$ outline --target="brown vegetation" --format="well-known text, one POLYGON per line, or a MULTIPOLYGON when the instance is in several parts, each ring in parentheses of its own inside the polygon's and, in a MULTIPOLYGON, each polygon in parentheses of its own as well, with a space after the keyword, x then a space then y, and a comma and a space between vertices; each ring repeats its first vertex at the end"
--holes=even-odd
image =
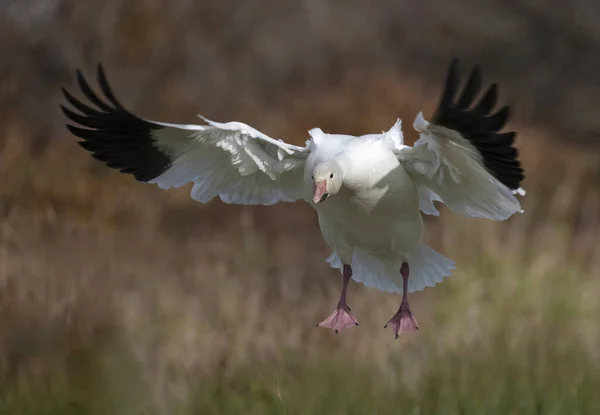
POLYGON ((213 3, 182 1, 167 5, 155 1, 96 4, 33 1, 27 10, 14 1, 0 14, 9 58, 0 65, 3 131, 0 170, 0 408, 11 413, 67 413, 61 399, 77 402, 73 413, 138 413, 142 409, 171 414, 181 403, 193 413, 280 413, 281 405, 291 413, 345 413, 355 393, 357 407, 389 413, 373 396, 391 402, 399 398, 425 413, 437 413, 434 401, 453 414, 462 408, 506 407, 527 412, 561 395, 563 413, 594 413, 593 386, 599 378, 600 295, 600 162, 592 141, 597 137, 597 96, 598 40, 593 17, 598 15, 596 2, 575 2, 570 15, 532 1, 435 3, 385 2, 367 7, 361 2, 213 3), (409 142, 416 137, 409 124, 420 109, 430 116, 449 56, 459 54, 466 63, 483 62, 484 78, 501 81, 501 99, 514 103, 519 146, 526 171, 524 213, 502 223, 462 219, 443 208, 441 219, 427 218, 427 242, 458 263, 457 272, 443 284, 415 295, 413 305, 422 331, 395 341, 382 327, 397 307, 398 297, 352 284, 348 299, 361 325, 338 336, 313 327, 335 304, 340 277, 323 262, 328 253, 310 208, 300 203, 263 207, 228 206, 216 201, 204 206, 189 200, 189 188, 165 192, 109 170, 92 160, 65 131, 58 107, 58 86, 68 84, 77 65, 91 71, 93 62, 103 60, 124 103, 146 117, 175 122, 193 122, 196 111, 216 120, 242 120, 269 134, 301 144, 309 127, 357 134, 385 130, 400 116, 409 142), (345 396, 329 410, 320 405, 333 383, 345 396), (35 409, 23 396, 50 396, 52 410, 35 409), (516 397, 528 396, 537 403, 526 407, 516 397), (587 146, 572 149, 575 140, 587 146))

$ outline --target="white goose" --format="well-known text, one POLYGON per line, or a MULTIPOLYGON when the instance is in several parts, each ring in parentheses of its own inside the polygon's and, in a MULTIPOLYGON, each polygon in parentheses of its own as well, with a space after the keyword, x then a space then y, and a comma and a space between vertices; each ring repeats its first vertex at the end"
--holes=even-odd
POLYGON ((66 125, 73 134, 83 139, 79 144, 108 166, 133 175, 139 181, 156 184, 165 189, 193 183, 191 197, 205 203, 218 196, 226 203, 268 205, 283 201, 304 200, 316 209, 323 237, 333 251, 328 260, 331 266, 342 270, 343 282, 340 300, 334 312, 318 325, 339 331, 358 324, 345 300, 349 278, 380 290, 403 293, 399 310, 388 322, 397 338, 400 332, 419 329, 410 309, 407 294, 437 284, 454 269, 454 263, 422 243, 423 227, 421 212, 438 216, 434 201, 442 202, 455 212, 466 216, 502 220, 522 210, 515 194, 525 194, 519 186, 524 177, 514 144, 515 132, 498 133, 508 120, 509 110, 506 106, 490 115, 498 97, 496 85, 492 84, 474 106, 474 100, 480 89, 481 79, 479 67, 474 67, 461 93, 456 100, 458 83, 457 63, 454 59, 448 70, 444 91, 431 123, 418 113, 413 125, 421 136, 413 147, 404 145, 400 120, 388 132, 358 137, 325 133, 313 128, 304 148, 270 138, 246 124, 237 122, 219 123, 204 119, 208 125, 181 125, 144 120, 127 111, 116 99, 110 88, 102 67, 98 67, 97 78, 105 99, 95 94, 78 70, 79 87, 92 105, 85 105, 63 88, 64 97, 79 113, 60 106, 69 119, 87 128, 66 125))

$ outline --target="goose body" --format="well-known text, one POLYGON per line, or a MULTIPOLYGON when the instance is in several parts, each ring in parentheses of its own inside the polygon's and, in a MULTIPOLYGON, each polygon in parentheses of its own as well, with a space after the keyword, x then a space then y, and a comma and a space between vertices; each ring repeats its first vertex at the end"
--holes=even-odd
MULTIPOLYGON (((396 157, 383 136, 377 138, 365 139, 358 137, 350 139, 344 149, 333 158, 343 169, 343 184, 336 196, 315 206, 318 215, 320 227, 324 238, 343 263, 351 263, 355 247, 371 254, 408 260, 413 249, 421 240, 423 229, 416 186, 396 157)), ((319 144, 315 144, 315 148, 307 160, 304 185, 309 204, 313 194, 313 184, 309 175, 318 161, 328 159, 319 157, 319 144)), ((321 140, 329 140, 324 135, 321 140)))
POLYGON ((347 286, 350 279, 384 291, 403 293, 400 308, 388 323, 396 335, 419 328, 409 306, 407 294, 438 283, 454 269, 454 263, 422 243, 423 227, 422 214, 440 215, 433 202, 445 203, 453 212, 470 217, 503 220, 522 210, 516 194, 525 195, 520 186, 524 176, 514 145, 515 132, 500 133, 509 116, 508 106, 491 113, 497 99, 497 85, 493 84, 474 102, 482 84, 479 67, 473 68, 461 92, 457 95, 458 83, 457 62, 453 61, 447 73, 445 87, 431 123, 419 112, 412 126, 421 134, 414 146, 404 145, 400 119, 385 133, 357 137, 340 134, 328 134, 317 128, 309 131, 309 139, 304 147, 291 145, 268 136, 241 122, 219 123, 205 119, 206 125, 182 125, 145 120, 131 113, 120 104, 110 88, 102 67, 98 68, 98 79, 104 98, 98 96, 78 71, 79 87, 91 104, 85 104, 63 88, 63 94, 74 110, 62 107, 67 118, 84 127, 66 125, 73 134, 83 139, 79 144, 108 166, 133 175, 139 181, 153 183, 165 189, 193 183, 191 197, 200 202, 207 202, 217 197, 227 203, 268 205, 279 202, 306 201, 316 210, 322 235, 332 252, 327 261, 343 275, 342 295, 334 312, 318 325, 339 331, 358 324, 346 303, 347 286))

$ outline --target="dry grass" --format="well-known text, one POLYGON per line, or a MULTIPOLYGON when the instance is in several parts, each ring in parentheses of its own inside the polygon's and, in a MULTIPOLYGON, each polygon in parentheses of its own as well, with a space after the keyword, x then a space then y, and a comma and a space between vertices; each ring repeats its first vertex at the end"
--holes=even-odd
POLYGON ((419 413, 508 411, 586 413, 599 404, 591 385, 599 380, 600 305, 597 300, 600 290, 597 235, 600 230, 597 155, 568 153, 566 149, 549 150, 543 137, 519 143, 529 176, 523 214, 502 223, 462 219, 444 210, 441 219, 428 218, 428 243, 459 262, 456 274, 441 285, 414 295, 414 308, 423 330, 397 340, 381 327, 397 307, 398 297, 352 285, 349 301, 362 325, 339 336, 313 327, 335 303, 340 278, 323 263, 328 251, 319 234, 314 215, 306 205, 292 204, 270 207, 235 207, 216 202, 203 206, 190 201, 187 188, 166 193, 90 163, 70 141, 56 146, 34 164, 15 130, 3 152, 1 208, 0 272, 2 319, 0 339, 3 390, 0 407, 20 413, 136 413, 141 410, 171 413, 177 408, 186 413, 282 413, 281 404, 288 413, 386 413, 400 403, 419 413))
POLYGON ((597 136, 597 39, 592 1, 577 1, 571 13, 533 1, 438 2, 424 8, 413 2, 343 3, 291 2, 278 7, 232 4, 181 0, 172 8, 153 0, 144 2, 50 3, 44 15, 32 6, 0 15, 6 35, 0 41, 12 58, 0 67, 0 414, 332 414, 599 413, 600 345, 600 158, 593 148, 571 149, 572 140, 591 143, 597 136), (427 218, 427 243, 459 263, 456 273, 439 286, 414 294, 412 304, 422 330, 398 340, 381 328, 398 306, 399 297, 352 284, 348 300, 361 325, 338 336, 313 326, 335 306, 340 276, 325 265, 326 249, 311 208, 299 203, 264 207, 227 206, 217 201, 204 206, 189 200, 189 188, 165 192, 109 170, 89 158, 64 131, 57 105, 59 84, 69 84, 73 67, 89 68, 98 60, 106 63, 122 101, 145 116, 190 123, 196 111, 219 120, 238 119, 298 145, 309 128, 358 134, 384 130, 400 115, 409 142, 416 137, 409 124, 419 109, 430 115, 445 66, 451 54, 484 64, 485 79, 501 81, 502 99, 515 103, 519 146, 526 171, 524 213, 501 223, 459 218, 443 208, 441 218, 427 218), (552 127, 553 137, 539 126, 552 127))

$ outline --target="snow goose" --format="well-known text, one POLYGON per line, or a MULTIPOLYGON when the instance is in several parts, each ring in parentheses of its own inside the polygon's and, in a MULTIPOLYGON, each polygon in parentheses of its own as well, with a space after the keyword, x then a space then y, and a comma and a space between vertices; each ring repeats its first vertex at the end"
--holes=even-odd
POLYGON ((421 213, 439 215, 433 201, 443 202, 455 213, 471 217, 503 220, 522 210, 515 194, 524 195, 520 185, 525 176, 514 147, 515 132, 499 133, 509 118, 508 106, 491 113, 497 99, 497 86, 493 84, 476 100, 481 88, 480 68, 475 65, 460 93, 456 59, 449 65, 444 90, 430 123, 418 114, 413 125, 421 135, 413 147, 404 145, 400 119, 387 132, 362 136, 328 134, 313 128, 304 147, 296 146, 272 138, 241 122, 218 123, 203 118, 205 125, 183 125, 152 121, 138 117, 123 107, 112 92, 102 67, 98 66, 97 79, 104 97, 97 95, 78 70, 78 85, 90 104, 85 104, 63 88, 64 97, 76 111, 60 106, 67 117, 84 128, 66 125, 72 134, 83 139, 79 144, 107 166, 132 175, 141 182, 154 183, 164 189, 179 187, 192 182, 191 198, 206 203, 217 196, 226 203, 266 205, 304 200, 316 209, 322 235, 333 252, 327 260, 332 267, 340 269, 343 278, 341 296, 333 313, 317 325, 339 331, 358 324, 346 302, 347 287, 350 279, 386 292, 403 293, 399 309, 386 325, 391 327, 396 338, 400 332, 417 330, 418 326, 409 306, 408 294, 438 283, 454 269, 454 262, 437 253, 422 242, 423 224, 421 213))

